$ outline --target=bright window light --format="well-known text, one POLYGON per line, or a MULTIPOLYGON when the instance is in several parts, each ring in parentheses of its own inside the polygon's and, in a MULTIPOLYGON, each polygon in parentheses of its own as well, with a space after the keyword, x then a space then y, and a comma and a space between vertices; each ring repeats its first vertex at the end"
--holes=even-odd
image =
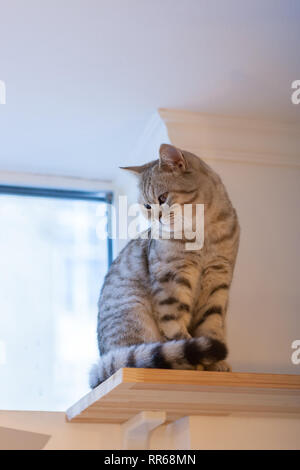
POLYGON ((1 222, 0 239, 0 409, 29 410, 64 410, 88 391, 88 370, 98 356, 96 338, 97 299, 111 258, 111 240, 99 239, 96 229, 99 219, 99 205, 106 205, 110 195, 90 193, 12 188, 0 187, 0 218, 1 222))

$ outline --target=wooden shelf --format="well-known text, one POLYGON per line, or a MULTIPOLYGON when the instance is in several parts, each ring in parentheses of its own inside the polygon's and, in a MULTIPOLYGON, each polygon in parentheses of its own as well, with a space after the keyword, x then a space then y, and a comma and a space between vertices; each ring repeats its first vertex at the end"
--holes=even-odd
POLYGON ((226 415, 252 413, 282 415, 300 415, 300 375, 286 375, 235 373, 156 369, 123 368, 117 372, 105 382, 90 392, 66 411, 67 420, 74 422, 103 423, 123 423, 142 411, 165 411, 167 415, 167 421, 170 422, 189 415, 226 415))

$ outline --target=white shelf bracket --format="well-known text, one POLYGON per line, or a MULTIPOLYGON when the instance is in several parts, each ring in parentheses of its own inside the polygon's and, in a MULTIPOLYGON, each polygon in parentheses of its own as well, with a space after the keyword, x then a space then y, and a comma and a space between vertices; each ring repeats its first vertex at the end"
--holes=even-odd
POLYGON ((155 429, 166 421, 166 412, 143 411, 138 414, 130 419, 122 425, 123 450, 137 450, 141 449, 146 450, 149 448, 149 443, 150 433, 155 429))

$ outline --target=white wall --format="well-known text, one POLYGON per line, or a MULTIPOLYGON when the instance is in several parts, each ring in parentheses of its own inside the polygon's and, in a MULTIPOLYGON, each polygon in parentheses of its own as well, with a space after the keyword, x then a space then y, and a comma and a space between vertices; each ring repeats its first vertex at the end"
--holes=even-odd
POLYGON ((232 364, 235 371, 253 372, 300 373, 300 366, 293 365, 291 361, 291 342, 300 338, 300 327, 299 264, 300 221, 299 216, 300 194, 300 168, 296 168, 227 162, 217 162, 212 165, 223 178, 240 218, 241 230, 241 241, 232 290, 228 319, 228 338, 232 364))
POLYGON ((0 449, 6 449, 14 447, 18 449, 26 448, 25 443, 30 448, 34 450, 41 448, 48 450, 86 450, 109 449, 122 449, 120 426, 119 424, 77 424, 67 423, 65 417, 64 413, 47 412, 5 411, 0 411, 0 449), (20 439, 16 434, 16 439, 12 439, 12 435, 5 436, 5 429, 1 431, 1 427, 40 434, 40 436, 29 436, 26 440, 26 434, 20 439), (37 447, 39 441, 43 442, 43 446, 37 447))
POLYGON ((159 427, 151 434, 150 448, 157 450, 163 449, 194 450, 243 450, 247 449, 251 450, 255 449, 259 450, 270 449, 278 450, 299 449, 300 445, 299 435, 300 431, 300 420, 293 417, 278 417, 273 416, 269 417, 256 415, 252 416, 192 416, 181 419, 171 424, 159 427))
MULTIPOLYGON (((170 449, 179 450, 256 449, 299 449, 300 420, 293 417, 282 416, 270 417, 254 415, 250 416, 194 416, 183 418, 172 423, 160 426, 151 433, 149 441, 149 449, 156 450, 170 449)), ((122 426, 118 424, 99 424, 67 423, 63 413, 0 411, 0 449, 89 450, 112 450, 123 449, 123 441, 122 426)))

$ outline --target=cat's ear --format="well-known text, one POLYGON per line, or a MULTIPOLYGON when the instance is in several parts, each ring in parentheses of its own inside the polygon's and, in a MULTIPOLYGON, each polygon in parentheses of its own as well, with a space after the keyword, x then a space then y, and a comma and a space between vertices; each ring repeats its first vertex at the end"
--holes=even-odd
POLYGON ((181 151, 175 147, 171 145, 167 144, 161 144, 159 152, 160 162, 160 166, 166 168, 170 170, 178 170, 185 171, 187 168, 187 163, 181 151))
POLYGON ((146 169, 147 165, 142 165, 140 166, 135 166, 123 167, 119 167, 120 169, 129 171, 130 172, 136 175, 138 175, 142 174, 145 169, 146 169))

